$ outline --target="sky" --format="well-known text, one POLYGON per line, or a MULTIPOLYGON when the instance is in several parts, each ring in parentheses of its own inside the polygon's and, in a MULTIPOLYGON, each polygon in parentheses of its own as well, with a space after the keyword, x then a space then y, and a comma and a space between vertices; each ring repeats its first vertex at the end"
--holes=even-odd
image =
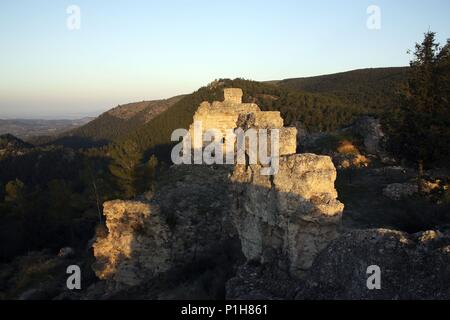
POLYGON ((437 32, 439 41, 443 42, 450 37, 450 0, 318 0, 314 1, 288 0, 221 0, 161 0, 157 1, 119 0, 0 0, 0 118, 74 118, 97 114, 119 104, 137 101, 165 98, 184 93, 190 93, 216 79, 241 77, 260 81, 319 75, 372 67, 406 66, 411 58, 406 51, 423 39, 423 33, 429 30, 437 32), (374 5, 379 8, 379 15, 367 8, 374 5), (80 12, 68 10, 73 4, 80 12))

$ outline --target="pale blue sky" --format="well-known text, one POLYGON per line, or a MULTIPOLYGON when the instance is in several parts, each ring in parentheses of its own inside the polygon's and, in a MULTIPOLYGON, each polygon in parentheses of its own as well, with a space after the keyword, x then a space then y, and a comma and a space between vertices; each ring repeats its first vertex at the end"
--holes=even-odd
POLYGON ((246 0, 238 1, 192 0, 146 1, 74 0, 70 1, 48 0, 1 0, 0 5, 0 117, 71 117, 104 110, 116 105, 128 102, 169 97, 178 94, 191 92, 217 78, 230 78, 241 77, 257 80, 266 80, 317 75, 368 67, 401 66, 408 64, 407 49, 412 48, 428 29, 438 32, 438 38, 442 43, 450 34, 450 1, 446 0, 327 0, 312 1, 290 0, 246 0), (66 26, 67 8, 71 3, 81 7, 81 30, 69 31, 66 26), (381 7, 381 30, 374 31, 367 28, 367 7, 373 4, 381 7))

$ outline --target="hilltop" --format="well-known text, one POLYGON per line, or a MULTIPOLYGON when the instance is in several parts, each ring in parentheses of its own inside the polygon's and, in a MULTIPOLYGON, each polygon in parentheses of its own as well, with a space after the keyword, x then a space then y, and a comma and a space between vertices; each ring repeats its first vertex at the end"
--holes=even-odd
POLYGON ((294 78, 271 82, 276 85, 285 88, 300 91, 315 93, 322 93, 331 94, 346 100, 347 102, 378 110, 391 106, 395 102, 395 98, 399 88, 407 80, 409 67, 393 67, 389 68, 374 68, 362 69, 339 73, 312 77, 294 78))
POLYGON ((179 101, 184 96, 176 96, 168 99, 149 101, 144 101, 120 105, 109 110, 102 114, 98 117, 85 125, 60 135, 50 143, 61 144, 67 146, 79 147, 82 146, 103 145, 117 140, 121 137, 148 123, 158 115, 167 110, 173 105, 179 101))
POLYGON ((0 135, 0 149, 24 149, 29 148, 32 146, 31 145, 18 138, 13 135, 9 134, 3 134, 5 135, 0 135))

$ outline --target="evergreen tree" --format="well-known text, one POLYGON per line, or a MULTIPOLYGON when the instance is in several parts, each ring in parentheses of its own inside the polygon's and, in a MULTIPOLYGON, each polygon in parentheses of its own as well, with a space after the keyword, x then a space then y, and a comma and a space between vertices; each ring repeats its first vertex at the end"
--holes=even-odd
POLYGON ((450 132, 450 97, 449 93, 450 83, 450 42, 441 48, 435 39, 435 33, 427 32, 422 43, 416 45, 413 59, 410 63, 411 68, 410 79, 402 92, 398 109, 389 115, 387 125, 391 148, 394 153, 411 161, 417 163, 419 171, 419 187, 421 187, 424 165, 439 161, 444 161, 448 163, 449 158, 450 132))
POLYGON ((136 186, 136 182, 140 165, 142 158, 142 154, 136 143, 130 141, 120 145, 114 145, 111 149, 110 154, 112 158, 112 162, 109 166, 111 174, 116 178, 118 186, 124 191, 124 197, 129 198, 136 196, 138 193, 136 186))

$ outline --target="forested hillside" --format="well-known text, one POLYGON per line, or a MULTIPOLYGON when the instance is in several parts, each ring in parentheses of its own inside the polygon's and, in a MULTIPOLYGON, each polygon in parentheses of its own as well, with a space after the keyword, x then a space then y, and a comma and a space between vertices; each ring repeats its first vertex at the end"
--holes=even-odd
POLYGON ((169 143, 171 134, 176 128, 188 128, 192 121, 193 115, 199 104, 203 101, 223 100, 223 87, 238 87, 244 90, 244 102, 255 102, 264 110, 280 110, 286 125, 294 125, 296 121, 300 121, 306 128, 312 131, 333 130, 340 126, 347 125, 358 115, 365 112, 356 107, 345 103, 340 99, 331 95, 304 93, 286 89, 273 85, 259 82, 240 79, 230 80, 219 80, 206 87, 202 88, 190 95, 186 96, 167 111, 158 116, 150 122, 121 140, 122 144, 136 143, 140 149, 145 151, 169 143))
POLYGON ((108 157, 99 150, 92 150, 83 152, 61 147, 52 146, 42 147, 31 147, 27 145, 15 144, 14 152, 8 152, 0 157, 0 263, 24 252, 46 248, 57 250, 63 246, 70 245, 76 247, 83 247, 93 233, 95 225, 101 221, 101 202, 120 194, 114 193, 115 183, 108 171, 108 157))
POLYGON ((366 69, 331 75, 269 82, 260 82, 240 79, 230 80, 219 80, 189 95, 175 97, 166 100, 136 103, 115 107, 88 124, 59 137, 54 143, 71 147, 83 147, 100 146, 115 142, 133 140, 144 150, 169 142, 171 132, 177 128, 187 128, 198 105, 205 100, 221 100, 223 87, 241 87, 245 93, 244 100, 255 102, 264 110, 280 110, 287 125, 294 125, 297 121, 310 131, 329 131, 349 124, 357 117, 363 114, 380 113, 396 104, 397 90, 406 82, 408 68, 381 68, 379 69, 366 69))
POLYGON ((74 147, 82 147, 99 146, 107 144, 114 141, 138 128, 152 120, 154 117, 170 108, 172 105, 180 100, 183 96, 177 96, 165 100, 145 101, 127 104, 118 106, 104 113, 97 118, 86 125, 66 133, 60 136, 51 143, 74 147))
POLYGON ((0 150, 4 150, 2 151, 5 152, 9 150, 16 150, 20 149, 29 148, 31 147, 31 145, 16 137, 10 134, 3 134, 5 135, 0 135, 0 150))
POLYGON ((397 102, 395 100, 401 87, 407 82, 409 67, 398 67, 396 68, 384 68, 364 69, 328 75, 312 77, 289 79, 279 81, 274 83, 283 88, 291 89, 304 92, 332 94, 342 99, 347 103, 365 108, 374 112, 378 112, 390 107, 397 102))
POLYGON ((200 103, 205 100, 211 101, 223 99, 221 90, 225 87, 238 87, 244 90, 244 101, 257 103, 264 110, 277 110, 281 112, 286 125, 295 125, 299 123, 309 131, 330 131, 351 124, 358 116, 381 111, 393 104, 396 98, 396 88, 400 87, 406 79, 407 68, 387 68, 385 69, 374 69, 360 70, 342 74, 300 79, 284 80, 277 83, 265 83, 240 79, 231 80, 227 79, 215 81, 211 85, 202 88, 190 95, 186 96, 178 102, 169 110, 158 116, 150 122, 121 140, 122 144, 135 143, 142 150, 147 151, 159 146, 170 143, 170 136, 172 131, 177 128, 187 128, 192 121, 193 114, 200 103))

